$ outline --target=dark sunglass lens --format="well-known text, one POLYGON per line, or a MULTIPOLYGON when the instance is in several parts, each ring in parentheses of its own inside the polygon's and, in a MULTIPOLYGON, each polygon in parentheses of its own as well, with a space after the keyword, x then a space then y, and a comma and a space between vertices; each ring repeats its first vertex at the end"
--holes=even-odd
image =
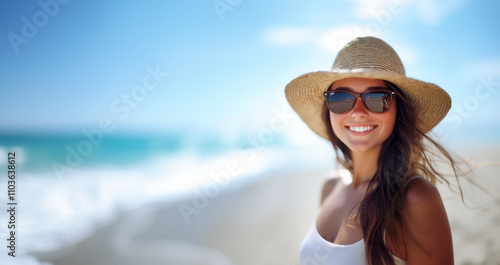
POLYGON ((363 101, 364 102, 367 109, 373 112, 377 113, 381 113, 385 112, 389 109, 391 102, 391 95, 389 92, 381 91, 376 91, 365 94, 363 101))
POLYGON ((341 91, 337 92, 330 92, 328 96, 328 102, 330 110, 335 113, 344 113, 350 110, 353 106, 355 102, 355 97, 351 94, 347 92, 344 92, 341 91))

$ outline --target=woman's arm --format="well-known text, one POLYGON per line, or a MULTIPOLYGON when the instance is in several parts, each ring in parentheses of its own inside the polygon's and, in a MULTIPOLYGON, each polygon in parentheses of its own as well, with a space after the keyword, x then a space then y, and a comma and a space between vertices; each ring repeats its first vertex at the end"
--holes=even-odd
POLYGON ((432 265, 437 264, 441 265, 454 264, 452 236, 450 227, 446 212, 439 192, 435 186, 428 181, 422 178, 418 178, 411 182, 407 190, 403 220, 403 235, 406 248, 406 256, 408 265, 417 265, 421 264, 432 265))

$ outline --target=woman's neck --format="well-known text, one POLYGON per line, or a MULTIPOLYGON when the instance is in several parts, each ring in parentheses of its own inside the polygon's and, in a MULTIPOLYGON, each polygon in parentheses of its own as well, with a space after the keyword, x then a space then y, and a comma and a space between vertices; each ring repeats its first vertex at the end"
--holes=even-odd
POLYGON ((363 183, 368 183, 373 177, 377 171, 377 163, 381 148, 376 148, 361 152, 351 152, 351 155, 353 163, 353 174, 352 187, 355 188, 359 185, 363 183))

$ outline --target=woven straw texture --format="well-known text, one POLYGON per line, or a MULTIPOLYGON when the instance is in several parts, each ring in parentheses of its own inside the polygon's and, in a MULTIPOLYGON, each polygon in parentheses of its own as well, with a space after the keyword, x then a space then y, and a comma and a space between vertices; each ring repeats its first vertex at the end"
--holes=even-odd
POLYGON ((323 92, 327 90, 332 83, 338 80, 355 77, 360 78, 380 79, 392 82, 399 87, 415 109, 419 122, 417 126, 422 132, 427 133, 445 117, 451 107, 451 97, 437 85, 406 77, 404 67, 397 53, 386 42, 374 37, 359 37, 350 42, 339 51, 331 71, 321 71, 304 74, 291 81, 285 88, 285 95, 290 105, 313 132, 324 138, 329 140, 326 126, 322 120, 322 113, 324 102, 323 92))

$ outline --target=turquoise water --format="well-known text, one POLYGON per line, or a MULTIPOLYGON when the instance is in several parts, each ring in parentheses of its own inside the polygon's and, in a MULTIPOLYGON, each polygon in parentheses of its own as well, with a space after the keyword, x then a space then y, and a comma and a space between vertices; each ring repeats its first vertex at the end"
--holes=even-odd
MULTIPOLYGON (((19 170, 40 175, 48 173, 52 174, 59 169, 66 168, 73 170, 108 167, 121 168, 132 168, 146 164, 161 156, 163 163, 169 164, 176 163, 175 160, 182 156, 208 160, 218 157, 222 157, 233 152, 245 152, 245 150, 267 150, 288 148, 293 149, 298 148, 287 141, 285 134, 275 133, 271 139, 258 139, 258 133, 243 133, 234 135, 229 139, 221 134, 204 132, 183 131, 159 134, 122 134, 100 135, 82 132, 73 134, 11 133, 0 134, 0 165, 6 164, 7 152, 16 152, 19 170)), ((490 145, 500 144, 500 131, 496 127, 478 130, 477 126, 463 126, 458 131, 443 126, 440 132, 440 143, 455 150, 463 146, 490 145)), ((325 145, 330 146, 326 141, 325 145)))
MULTIPOLYGON (((276 133, 267 138, 258 133, 244 133, 230 137, 212 133, 177 132, 153 135, 123 134, 105 135, 101 138, 80 133, 72 134, 0 134, 0 167, 7 166, 7 152, 16 152, 16 159, 19 205, 19 220, 24 239, 18 243, 22 251, 49 251, 73 244, 84 238, 101 225, 117 217, 120 211, 131 211, 149 203, 171 201, 181 198, 197 198, 201 193, 209 199, 247 182, 287 172, 297 172, 320 168, 334 169, 334 157, 330 145, 325 141, 325 146, 297 146, 303 139, 296 139, 294 144, 287 141, 284 134, 276 133), (54 164, 72 169, 61 176, 57 176, 54 164)), ((498 131, 490 131, 483 135, 477 133, 455 134, 445 131, 448 137, 444 144, 455 147, 469 144, 490 143, 497 138, 498 131)), ((0 191, 6 191, 6 171, 0 171, 0 191)), ((5 223, 8 218, 4 210, 0 215, 0 222, 5 223)), ((0 234, 7 234, 7 226, 0 226, 0 234)))
MULTIPOLYGON (((147 162, 156 157, 175 157, 181 154, 189 154, 195 156, 203 156, 210 157, 223 155, 228 152, 252 147, 248 137, 243 135, 236 139, 228 140, 216 135, 205 134, 195 135, 188 133, 174 133, 158 135, 106 135, 102 136, 79 134, 8 134, 0 135, 0 155, 15 151, 18 153, 18 163, 22 164, 22 171, 43 173, 52 170, 55 165, 61 165, 73 168, 84 168, 106 166, 132 166, 147 162)), ((267 147, 284 146, 286 141, 282 138, 276 137, 272 142, 264 144, 267 147)))
MULTIPOLYGON (((276 134, 271 138, 256 142, 255 134, 243 134, 229 139, 216 134, 183 132, 157 135, 105 135, 101 137, 88 137, 83 134, 6 134, 0 135, 0 167, 7 167, 7 152, 16 152, 16 193, 19 211, 19 226, 22 227, 23 240, 18 242, 20 251, 49 251, 73 244, 84 238, 96 228, 114 219, 120 211, 131 211, 149 203, 172 201, 181 198, 193 198, 202 194, 212 197, 226 191, 232 187, 272 174, 276 170, 297 166, 314 167, 312 152, 290 154, 289 145, 281 135, 276 134), (54 165, 68 169, 59 174, 54 169, 54 165), (290 160, 290 156, 297 158, 295 162, 290 160)), ((6 171, 0 171, 0 191, 6 191, 6 171)), ((5 223, 8 217, 4 210, 0 215, 0 222, 5 223)), ((7 226, 0 226, 0 234, 5 235, 8 231, 7 226)), ((0 203, 5 203, 3 198, 0 203)))
POLYGON ((142 162, 146 160, 155 152, 168 153, 174 153, 180 150, 180 138, 173 136, 160 138, 128 137, 109 137, 103 138, 100 142, 96 141, 93 142, 84 136, 64 135, 59 136, 55 135, 5 135, 0 138, 0 144, 6 152, 16 150, 15 147, 21 148, 23 164, 23 170, 30 171, 43 171, 51 169, 52 163, 56 162, 65 164, 67 159, 75 165, 85 167, 102 165, 103 164, 133 164, 142 162))

